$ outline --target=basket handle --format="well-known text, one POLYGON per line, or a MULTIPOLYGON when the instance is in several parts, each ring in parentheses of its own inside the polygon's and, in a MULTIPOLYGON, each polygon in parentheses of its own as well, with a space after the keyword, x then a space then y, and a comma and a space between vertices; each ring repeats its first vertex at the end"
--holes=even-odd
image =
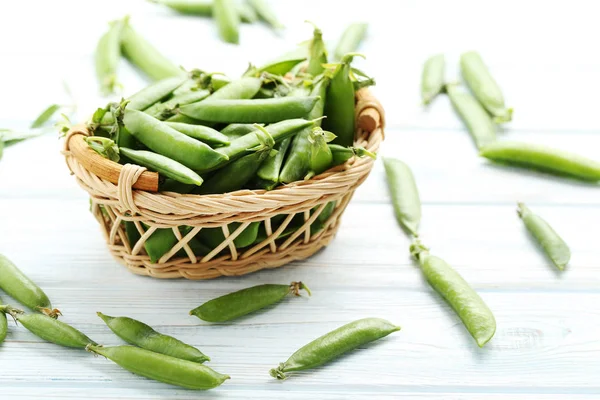
POLYGON ((379 100, 373 95, 367 87, 359 89, 356 93, 356 100, 355 113, 358 127, 370 133, 374 132, 379 127, 384 128, 385 124, 385 112, 379 100))
MULTIPOLYGON (((88 129, 82 125, 78 125, 71 128, 66 137, 66 148, 73 157, 87 170, 95 175, 116 185, 118 185, 121 172, 123 166, 120 164, 103 157, 90 148, 84 138, 90 134, 88 129)), ((133 185, 133 188, 146 191, 157 192, 159 185, 159 176, 157 172, 144 171, 133 185)))

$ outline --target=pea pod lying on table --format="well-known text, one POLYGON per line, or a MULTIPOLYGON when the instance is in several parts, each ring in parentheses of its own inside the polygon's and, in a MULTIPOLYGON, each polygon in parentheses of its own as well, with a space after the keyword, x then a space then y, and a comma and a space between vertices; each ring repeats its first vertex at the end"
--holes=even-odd
POLYGON ((208 390, 218 386, 231 377, 219 373, 204 365, 194 362, 184 360, 132 346, 122 346, 106 347, 94 345, 88 345, 85 350, 104 356, 123 368, 135 374, 173 385, 196 390, 208 390))
POLYGON ((293 282, 289 285, 264 284, 252 287, 235 292, 213 299, 190 311, 190 315, 193 315, 205 321, 212 322, 223 322, 232 320, 246 315, 266 307, 278 303, 291 293, 299 297, 299 291, 303 289, 310 295, 309 289, 301 282, 293 282))
POLYGON ((412 172, 408 166, 400 160, 386 157, 384 163, 386 174, 396 218, 399 224, 409 233, 418 238, 418 230, 421 218, 421 203, 417 187, 412 172))
POLYGON ((423 104, 427 105, 440 93, 444 90, 445 84, 445 59, 443 54, 438 54, 431 57, 426 60, 423 68, 421 84, 421 93, 423 104))
POLYGON ((400 330, 400 327, 396 326, 385 320, 378 318, 366 318, 352 322, 322 336, 298 350, 286 361, 282 363, 276 368, 270 370, 270 375, 278 379, 286 379, 286 373, 296 371, 311 369, 324 364, 348 352, 366 344, 382 338, 400 330))
POLYGON ((128 343, 156 353, 163 354, 180 359, 198 363, 203 363, 211 359, 197 349, 173 337, 159 333, 146 324, 131 318, 125 317, 111 317, 98 312, 97 314, 115 334, 128 343))

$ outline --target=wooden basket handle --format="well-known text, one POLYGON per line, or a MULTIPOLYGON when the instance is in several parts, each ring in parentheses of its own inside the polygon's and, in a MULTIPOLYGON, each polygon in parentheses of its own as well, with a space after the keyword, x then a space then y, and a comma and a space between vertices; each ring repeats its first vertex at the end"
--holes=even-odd
MULTIPOLYGON (((112 183, 118 185, 119 179, 123 166, 120 164, 103 157, 93 150, 89 146, 85 140, 85 136, 89 136, 89 130, 83 125, 78 125, 71 128, 66 137, 66 149, 85 169, 99 177, 112 183)), ((157 172, 144 171, 133 185, 133 188, 157 193, 159 185, 159 176, 157 172)))
POLYGON ((383 108, 378 99, 373 95, 367 87, 359 89, 356 93, 356 104, 355 111, 358 127, 363 130, 370 133, 374 132, 379 127, 385 128, 385 113, 383 108))

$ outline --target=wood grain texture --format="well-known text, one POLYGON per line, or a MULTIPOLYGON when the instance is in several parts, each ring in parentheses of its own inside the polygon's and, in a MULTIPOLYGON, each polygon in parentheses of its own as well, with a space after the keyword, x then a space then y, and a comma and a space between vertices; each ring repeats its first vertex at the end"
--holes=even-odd
MULTIPOLYGON (((597 31, 596 14, 586 2, 562 3, 508 0, 493 7, 489 2, 428 0, 400 1, 391 12, 387 1, 347 2, 341 10, 335 3, 309 0, 304 8, 285 1, 272 2, 288 29, 280 39, 262 26, 242 26, 241 46, 226 46, 217 40, 213 20, 179 16, 143 0, 95 2, 34 0, 0 5, 0 36, 19 39, 0 41, 3 60, 0 86, 8 96, 0 96, 0 127, 24 128, 46 104, 71 101, 62 91, 61 78, 68 82, 78 103, 81 120, 110 99, 99 98, 93 68, 93 50, 108 21, 129 12, 137 29, 171 59, 185 66, 240 75, 249 61, 259 64, 311 35, 311 28, 301 22, 308 18, 323 30, 326 41, 334 41, 350 21, 369 20, 369 35, 362 50, 368 57, 355 65, 378 79, 374 92, 386 108, 386 137, 381 154, 402 158, 413 170, 423 203, 422 237, 425 243, 460 272, 494 311, 499 326, 495 339, 479 350, 456 316, 427 285, 406 252, 410 243, 395 223, 380 161, 349 205, 338 234, 330 246, 305 262, 241 277, 202 282, 160 281, 132 275, 111 259, 84 194, 66 168, 53 133, 7 148, 0 164, 0 250, 43 287, 68 322, 107 346, 121 343, 94 313, 98 311, 137 318, 198 347, 212 358, 210 366, 233 377, 221 387, 208 393, 194 393, 134 376, 102 358, 45 343, 12 323, 7 341, 0 346, 0 398, 5 399, 317 399, 572 400, 591 400, 600 398, 600 256, 600 187, 491 164, 478 156, 473 142, 443 95, 425 109, 420 106, 419 83, 422 62, 431 54, 446 51, 449 80, 458 77, 458 55, 464 50, 479 49, 506 96, 506 104, 515 108, 514 120, 498 133, 499 138, 546 144, 598 159, 600 125, 596 116, 600 55, 596 50, 597 31), (314 371, 294 374, 286 382, 275 382, 267 372, 303 344, 344 323, 366 316, 384 317, 402 326, 402 331, 314 371), (313 289, 313 298, 288 298, 279 306, 229 324, 209 325, 186 314, 190 309, 215 296, 261 283, 284 283, 302 279, 313 289), (564 274, 555 271, 530 239, 516 213, 516 201, 523 201, 547 220, 572 248, 572 261, 564 274), (85 30, 47 18, 59 12, 67 19, 85 15, 85 30), (42 64, 44 79, 35 79, 35 96, 23 86, 39 73, 42 64), (202 51, 190 51, 189 36, 202 39, 202 51), (44 35, 31 35, 30 26, 37 26, 44 35)), ((126 63, 119 70, 127 95, 146 85, 143 79, 126 63)))

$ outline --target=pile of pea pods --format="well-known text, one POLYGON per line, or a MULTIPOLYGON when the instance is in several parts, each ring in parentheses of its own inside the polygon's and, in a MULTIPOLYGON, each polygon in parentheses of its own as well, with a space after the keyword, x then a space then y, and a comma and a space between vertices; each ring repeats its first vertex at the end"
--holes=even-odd
MULTIPOLYGON (((223 75, 194 70, 182 76, 178 73, 160 80, 119 103, 112 103, 96 111, 87 126, 92 135, 85 139, 91 147, 105 157, 123 164, 134 163, 159 173, 161 191, 203 195, 226 193, 242 189, 272 190, 281 185, 311 178, 354 157, 377 157, 363 147, 354 147, 355 123, 355 91, 363 87, 374 84, 374 80, 350 65, 358 53, 345 53, 337 63, 330 62, 321 30, 315 27, 312 38, 293 51, 261 66, 250 66, 241 78, 230 79, 223 75)), ((178 241, 171 229, 159 229, 148 238, 144 247, 152 262, 156 262, 178 241)), ((190 244, 197 256, 205 256, 224 240, 221 228, 202 229, 190 244)), ((263 241, 267 234, 261 222, 253 222, 234 240, 235 246, 241 249, 263 241)), ((351 49, 360 42, 362 25, 353 25, 346 32, 350 39, 340 41, 339 50, 351 49)), ((320 231, 336 206, 331 202, 319 215, 311 227, 313 233, 320 231)), ((139 233, 133 223, 127 223, 126 230, 132 247, 140 239, 139 233)), ((283 239, 303 225, 299 215, 278 238, 283 239)), ((285 214, 272 219, 275 224, 283 223, 285 214)), ((239 224, 232 223, 228 228, 235 231, 239 224)), ((181 230, 191 229, 182 225, 181 230)))

